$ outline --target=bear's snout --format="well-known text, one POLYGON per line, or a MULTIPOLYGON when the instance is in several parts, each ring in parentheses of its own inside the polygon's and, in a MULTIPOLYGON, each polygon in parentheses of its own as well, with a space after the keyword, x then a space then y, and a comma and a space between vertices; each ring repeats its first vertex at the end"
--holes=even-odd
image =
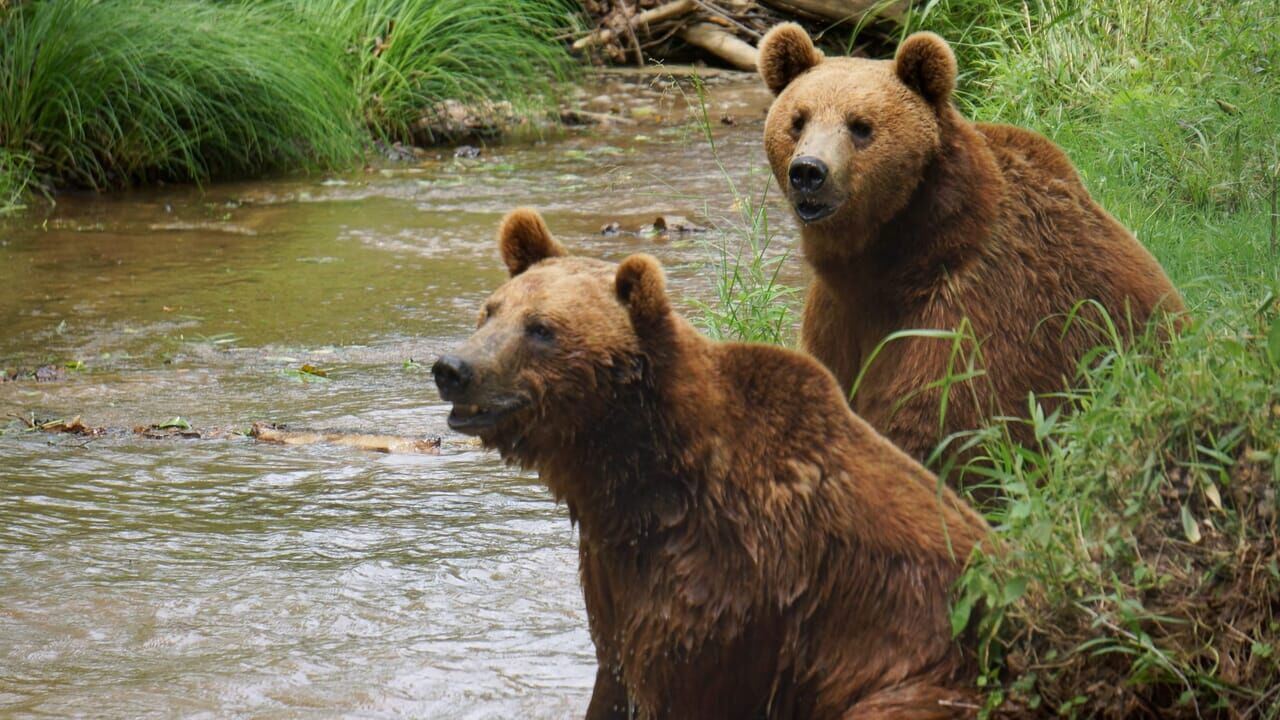
POLYGON ((820 189, 825 182, 829 174, 828 166, 819 158, 812 156, 802 156, 796 158, 791 162, 788 175, 790 184, 795 191, 803 193, 813 193, 820 189))
POLYGON ((474 373, 470 363, 454 355, 444 355, 437 360, 432 369, 434 379, 442 399, 452 401, 459 399, 468 389, 474 377, 474 373))

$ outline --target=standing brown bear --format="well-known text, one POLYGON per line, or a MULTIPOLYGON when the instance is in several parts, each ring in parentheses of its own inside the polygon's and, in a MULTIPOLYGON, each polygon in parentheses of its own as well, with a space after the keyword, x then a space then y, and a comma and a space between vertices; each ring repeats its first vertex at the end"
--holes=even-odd
POLYGON ((432 368, 442 397, 453 403, 449 427, 478 437, 509 461, 537 471, 580 528, 581 581, 599 668, 587 718, 960 718, 972 670, 948 623, 948 590, 986 530, 983 521, 924 469, 851 413, 832 375, 808 356, 771 346, 713 343, 670 309, 661 267, 648 255, 633 255, 618 265, 568 255, 534 211, 515 210, 503 221, 499 241, 511 278, 485 302, 476 334, 432 368))
POLYGON ((781 24, 760 41, 759 72, 776 97, 767 117, 764 142, 771 167, 800 221, 803 252, 814 273, 803 314, 801 346, 830 368, 847 394, 863 372, 852 402, 856 412, 915 458, 926 459, 940 440, 955 432, 980 427, 988 417, 1026 414, 1029 394, 1064 390, 1085 353, 1107 339, 1091 300, 1104 308, 1125 336, 1141 330, 1156 310, 1181 311, 1181 300, 1156 260, 1129 232, 1092 200, 1068 158, 1048 139, 1018 127, 968 122, 951 104, 957 65, 948 43, 930 32, 908 36, 892 61, 845 58, 825 59, 798 24, 781 24), (886 342, 873 361, 872 352, 893 332, 912 329, 958 331, 977 341, 953 350, 955 343, 940 337, 902 337, 886 342))

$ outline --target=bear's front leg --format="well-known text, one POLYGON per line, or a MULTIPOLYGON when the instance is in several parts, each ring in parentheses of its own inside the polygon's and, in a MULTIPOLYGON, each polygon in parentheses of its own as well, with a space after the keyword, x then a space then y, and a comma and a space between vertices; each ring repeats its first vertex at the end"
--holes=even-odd
POLYGON ((604 663, 599 663, 596 680, 586 715, 586 720, 626 720, 628 716, 628 695, 615 670, 610 668, 604 663))
POLYGON ((860 327, 846 307, 836 299, 823 281, 816 279, 810 285, 802 317, 800 339, 801 349, 814 357, 832 372, 847 396, 862 364, 860 348, 860 327))

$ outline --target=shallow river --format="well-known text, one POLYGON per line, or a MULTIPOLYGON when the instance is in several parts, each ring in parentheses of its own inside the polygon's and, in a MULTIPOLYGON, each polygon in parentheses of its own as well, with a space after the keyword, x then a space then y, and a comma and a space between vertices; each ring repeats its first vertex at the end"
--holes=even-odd
MULTIPOLYGON (((0 382, 0 413, 41 420, 75 417, 108 430, 101 438, 23 431, 19 419, 4 417, 0 439, 0 715, 59 717, 318 717, 561 718, 583 713, 595 665, 576 575, 576 537, 565 513, 534 478, 449 432, 428 369, 436 354, 468 335, 480 301, 504 279, 492 237, 501 215, 516 204, 537 207, 574 251, 614 260, 643 249, 666 262, 678 298, 710 297, 711 233, 659 242, 635 235, 601 236, 608 221, 633 229, 663 213, 704 221, 736 216, 727 182, 705 139, 685 121, 684 99, 621 85, 595 90, 646 107, 635 123, 489 147, 475 160, 455 160, 451 150, 434 151, 421 161, 297 179, 60 198, 0 226, 0 368, 63 367, 56 379, 0 382), (444 437, 441 455, 378 454, 334 445, 277 446, 235 434, 257 420, 325 430, 444 437), (130 428, 184 419, 205 439, 149 439, 130 428), (328 372, 327 382, 298 371, 306 363, 328 372)), ((753 81, 711 88, 709 108, 720 161, 739 188, 757 195, 766 181, 760 136, 767 97, 753 81)), ((773 213, 784 248, 793 234, 789 219, 773 213)))

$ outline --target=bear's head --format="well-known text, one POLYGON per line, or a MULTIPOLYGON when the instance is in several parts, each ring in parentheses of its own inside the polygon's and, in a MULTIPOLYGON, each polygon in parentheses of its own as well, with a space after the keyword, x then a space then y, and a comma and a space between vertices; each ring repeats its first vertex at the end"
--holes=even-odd
POLYGON ((483 304, 476 332, 458 348, 438 359, 432 370, 441 398, 454 404, 447 422, 452 429, 479 437, 487 446, 499 449, 507 459, 534 466, 546 453, 559 451, 611 424, 611 416, 637 401, 647 356, 671 327, 672 317, 662 270, 656 259, 644 254, 632 255, 619 264, 570 256, 534 210, 513 209, 501 223, 498 238, 502 258, 511 276, 483 304))
POLYGON ((892 62, 853 58, 825 58, 801 26, 787 22, 775 27, 760 41, 758 66, 761 76, 776 97, 768 114, 765 132, 766 151, 775 177, 785 192, 808 237, 829 235, 845 242, 850 235, 866 238, 906 207, 941 142, 956 77, 956 62, 948 43, 932 33, 915 33, 902 42, 892 62))

